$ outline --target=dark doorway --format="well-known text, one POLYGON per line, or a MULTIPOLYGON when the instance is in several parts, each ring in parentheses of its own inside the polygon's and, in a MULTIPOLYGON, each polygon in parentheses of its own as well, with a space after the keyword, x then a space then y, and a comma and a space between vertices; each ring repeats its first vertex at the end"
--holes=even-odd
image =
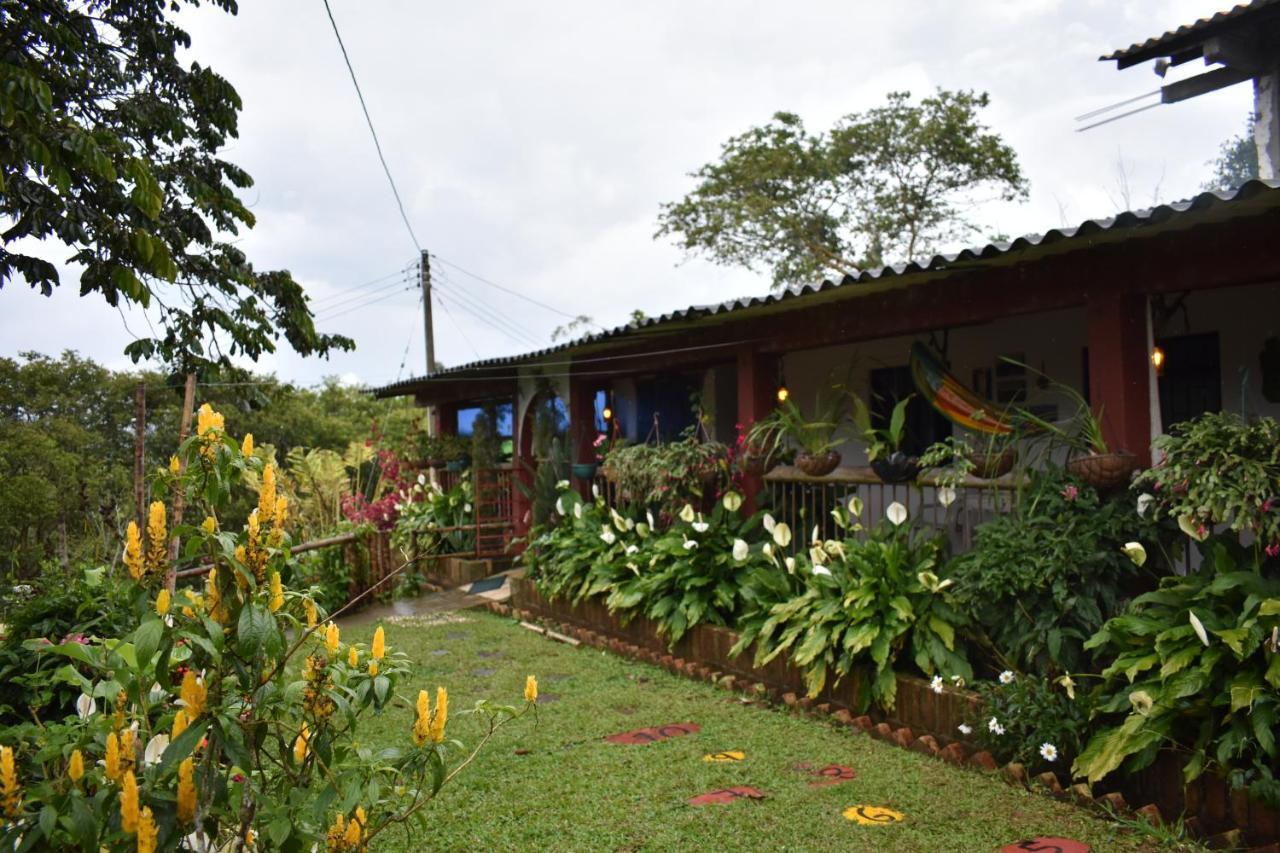
POLYGON ((1173 425, 1193 418, 1206 412, 1220 411, 1222 404, 1219 335, 1215 332, 1157 339, 1156 344, 1164 353, 1164 362, 1158 381, 1162 427, 1166 431, 1173 425))
MULTIPOLYGON (((899 367, 873 369, 870 374, 871 401, 870 405, 873 427, 887 428, 893 407, 901 400, 917 392, 909 365, 899 367)), ((901 450, 909 455, 918 455, 931 444, 951 434, 951 424, 931 406, 917 395, 907 406, 906 423, 901 450)))

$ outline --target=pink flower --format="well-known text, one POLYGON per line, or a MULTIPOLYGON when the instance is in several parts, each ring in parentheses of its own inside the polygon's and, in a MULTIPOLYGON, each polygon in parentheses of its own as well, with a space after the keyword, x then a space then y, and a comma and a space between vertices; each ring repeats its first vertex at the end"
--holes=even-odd
POLYGON ((1274 504, 1275 498, 1267 498, 1263 503, 1261 507, 1262 512, 1270 512, 1274 504))
POLYGON ((1276 542, 1269 545, 1265 548, 1265 552, 1269 558, 1274 558, 1280 554, 1280 542, 1276 542))
POLYGON ((1064 487, 1061 493, 1062 497, 1069 502, 1075 501, 1079 495, 1079 491, 1078 487, 1072 484, 1069 484, 1064 487))

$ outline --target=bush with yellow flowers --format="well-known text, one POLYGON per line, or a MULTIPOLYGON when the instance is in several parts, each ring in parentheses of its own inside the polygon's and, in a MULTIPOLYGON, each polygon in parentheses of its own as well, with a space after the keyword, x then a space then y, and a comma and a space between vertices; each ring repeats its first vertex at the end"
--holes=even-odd
POLYGON ((424 808, 499 727, 535 709, 536 683, 531 676, 521 708, 481 702, 466 712, 482 718, 481 736, 469 750, 447 736, 449 706, 446 688, 402 698, 395 687, 411 666, 379 627, 370 645, 343 643, 340 632, 306 593, 288 588, 294 571, 286 500, 275 491, 275 470, 225 434, 221 417, 206 405, 200 409, 196 432, 159 480, 143 531, 130 524, 123 557, 137 626, 125 636, 59 644, 31 640, 30 648, 63 661, 53 677, 82 690, 75 713, 62 720, 35 719, 0 731, 0 849, 231 850, 254 849, 360 851, 389 826, 425 823, 424 808), (361 719, 396 702, 415 709, 415 719, 401 746, 376 752, 356 740, 361 719), (257 505, 242 530, 224 530, 218 518, 249 471, 261 485, 257 505), (166 589, 172 536, 181 537, 181 561, 210 566, 196 588, 166 589), (180 493, 194 522, 170 529, 165 502, 180 493))

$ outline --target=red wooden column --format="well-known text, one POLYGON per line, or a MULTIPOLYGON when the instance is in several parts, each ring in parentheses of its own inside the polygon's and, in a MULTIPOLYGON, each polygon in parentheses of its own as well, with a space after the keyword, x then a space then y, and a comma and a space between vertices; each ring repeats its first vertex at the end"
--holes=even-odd
MULTIPOLYGON (((758 353, 748 346, 738 349, 736 362, 737 384, 737 421, 744 434, 757 421, 768 415, 774 408, 776 401, 776 392, 778 356, 758 353)), ((749 515, 756 511, 756 498, 763 486, 762 477, 745 474, 743 484, 745 493, 743 512, 749 515)))
POLYGON ((1095 413, 1100 415, 1104 436, 1112 450, 1127 450, 1136 455, 1144 466, 1150 464, 1151 421, 1150 416, 1150 368, 1147 332, 1148 301, 1144 294, 1124 293, 1090 293, 1087 302, 1088 358, 1090 402, 1095 413))
MULTIPOLYGON (((595 450, 593 442, 597 434, 596 428, 595 407, 596 385, 587 377, 574 376, 571 369, 569 384, 569 435, 571 460, 576 463, 595 462, 595 450)), ((590 483, 580 481, 574 478, 575 486, 584 499, 590 499, 590 483)))

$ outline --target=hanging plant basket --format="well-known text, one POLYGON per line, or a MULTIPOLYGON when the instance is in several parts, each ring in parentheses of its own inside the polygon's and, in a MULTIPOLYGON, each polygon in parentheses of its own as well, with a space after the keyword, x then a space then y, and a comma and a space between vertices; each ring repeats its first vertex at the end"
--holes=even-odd
POLYGON ((1113 453, 1103 454, 1089 454, 1076 457, 1068 461, 1067 468, 1069 472, 1100 492, 1106 492, 1129 483, 1132 475, 1139 467, 1137 457, 1125 450, 1113 453))
POLYGON ((743 473, 755 477, 762 477, 777 466, 780 462, 778 453, 761 454, 748 451, 742 454, 738 460, 738 466, 743 473))
POLYGON ((822 477, 832 472, 839 464, 841 457, 839 452, 833 450, 822 454, 813 455, 802 452, 797 454, 795 464, 805 475, 812 477, 822 477))
POLYGON ((452 460, 447 462, 445 466, 446 470, 450 473, 461 473, 466 469, 469 460, 465 458, 452 460))
POLYGON ((998 453, 975 453, 972 458, 975 467, 973 473, 977 478, 990 480, 1000 478, 1012 470, 1015 460, 1015 454, 1013 448, 1008 448, 998 453))
POLYGON ((589 482, 593 480, 599 467, 599 463, 595 462, 582 462, 571 464, 571 472, 573 477, 581 481, 589 482))
POLYGON ((919 458, 915 456, 909 456, 899 450, 885 457, 879 457, 871 463, 871 467, 875 474, 886 484, 895 484, 913 481, 917 478, 920 472, 919 458))

